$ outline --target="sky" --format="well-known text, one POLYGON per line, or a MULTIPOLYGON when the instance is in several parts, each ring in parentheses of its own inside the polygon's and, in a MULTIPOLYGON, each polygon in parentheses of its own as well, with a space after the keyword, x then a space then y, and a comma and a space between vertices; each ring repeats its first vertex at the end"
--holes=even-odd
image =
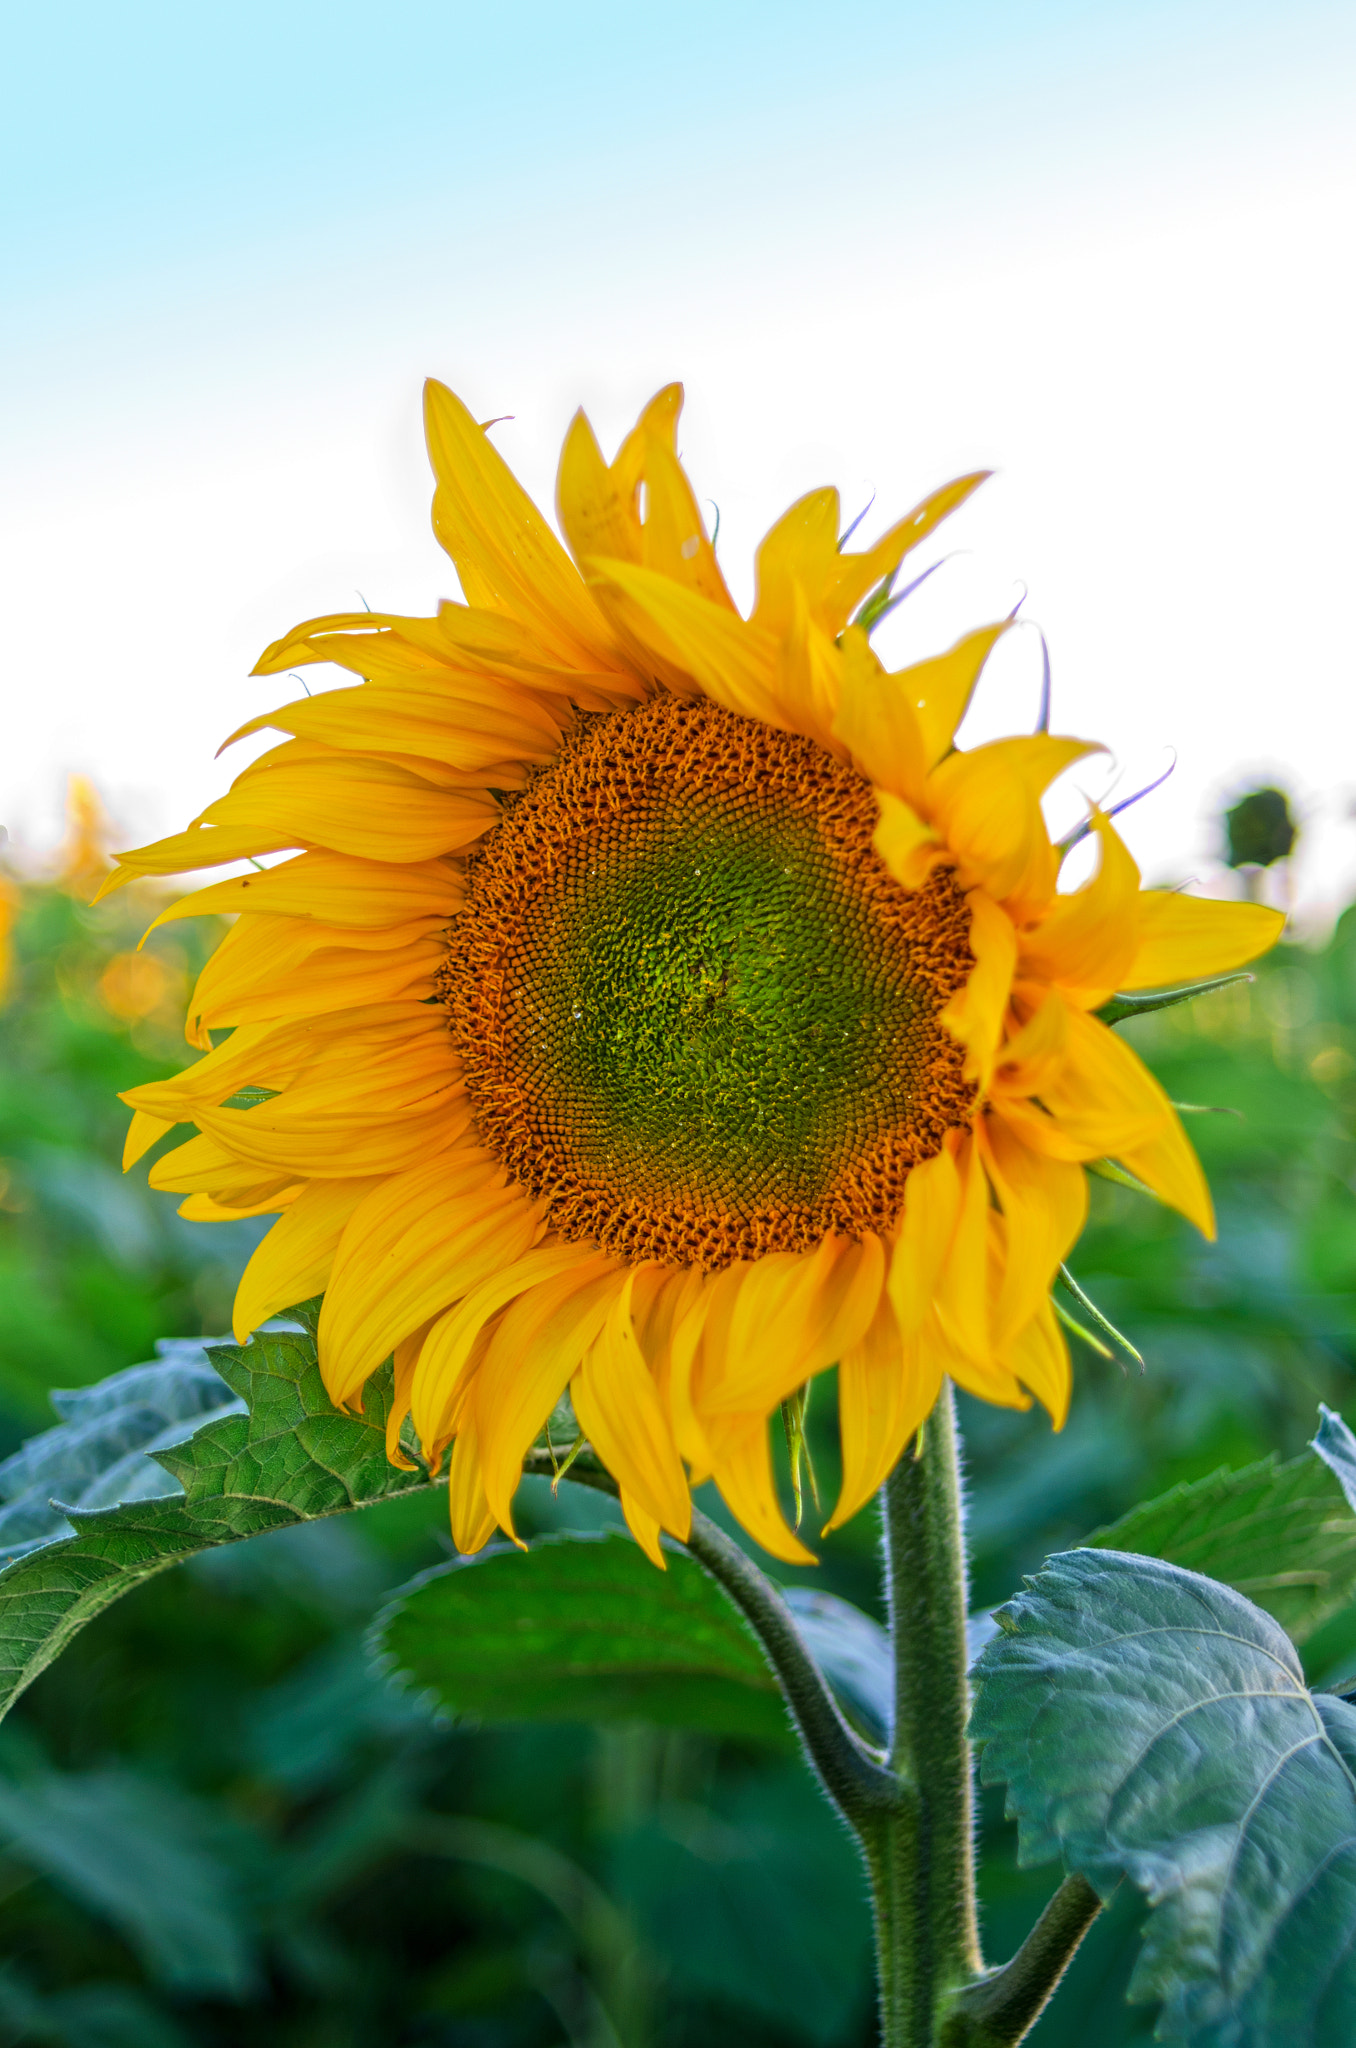
POLYGON ((1349 621, 1356 441, 1356 13, 1347 4, 1050 0, 747 5, 400 4, 60 5, 8 15, 6 121, 0 135, 0 558, 6 639, 0 817, 30 859, 56 842, 68 772, 92 777, 130 845, 182 826, 268 738, 213 758, 224 736, 290 691, 248 673, 262 647, 300 619, 357 606, 428 613, 457 586, 430 532, 419 387, 433 373, 462 393, 532 490, 549 506, 559 441, 580 402, 611 447, 652 391, 677 376, 689 391, 680 442, 700 495, 719 509, 721 562, 745 600, 757 538, 794 496, 834 482, 865 540, 945 478, 979 466, 996 473, 931 550, 948 561, 879 639, 892 662, 922 655, 1021 599, 1031 629, 1002 643, 967 729, 972 739, 1031 726, 1047 644, 1057 727, 1109 745, 1065 803, 1171 776, 1122 821, 1147 877, 1220 889, 1219 810, 1246 787, 1279 779, 1304 824, 1293 883, 1300 914, 1317 926, 1356 888, 1356 717, 1349 621))

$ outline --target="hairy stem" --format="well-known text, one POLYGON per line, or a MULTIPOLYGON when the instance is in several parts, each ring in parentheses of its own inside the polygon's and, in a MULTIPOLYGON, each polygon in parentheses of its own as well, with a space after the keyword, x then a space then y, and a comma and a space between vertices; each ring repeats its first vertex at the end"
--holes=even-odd
POLYGON ((972 1769, 966 1730, 968 1711, 965 1569, 955 1417, 950 1385, 946 1384, 910 1455, 904 1456, 883 1489, 886 1588, 895 1666, 895 1719, 890 1764, 897 1781, 912 1792, 909 1810, 863 1834, 872 1876, 881 1985, 883 2048, 931 2048, 951 1996, 981 1971, 974 1888, 972 1769))
MULTIPOLYGON (((739 1608, 764 1647, 818 1778, 861 1841, 872 1887, 880 1984, 882 2048, 1008 2048, 1025 2038, 1053 1993, 1102 1902, 1078 1874, 1066 1879, 1015 1956, 1001 1968, 985 1971, 979 1945, 974 1884, 972 1760, 966 1733, 968 1714, 967 1590, 955 1408, 948 1382, 916 1441, 881 1490, 886 1588, 895 1674, 894 1727, 888 1764, 882 1763, 849 1728, 776 1587, 724 1531, 695 1509, 687 1547, 739 1608)), ((615 1495, 615 1482, 586 1451, 570 1469, 570 1480, 615 1495)), ((526 1469, 548 1471, 548 1453, 533 1451, 526 1469)))
POLYGON ((875 1761, 844 1720, 820 1671, 804 1645, 792 1615, 776 1588, 734 1541, 702 1512, 694 1510, 687 1547, 740 1609, 756 1633, 779 1682, 812 1763, 831 1798, 854 1826, 868 1824, 876 1817, 899 1812, 910 1796, 894 1774, 875 1761))
POLYGON ((1007 1964, 986 1974, 959 1992, 939 2038, 946 2048, 1007 2048, 1025 2039, 1046 2005, 1104 1902, 1085 1878, 1076 1873, 1064 1880, 1020 1949, 1007 1964))

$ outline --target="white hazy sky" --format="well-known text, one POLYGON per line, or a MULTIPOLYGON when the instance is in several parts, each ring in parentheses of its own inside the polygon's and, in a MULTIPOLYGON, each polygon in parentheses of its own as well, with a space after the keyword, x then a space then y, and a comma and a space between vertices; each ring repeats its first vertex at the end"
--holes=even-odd
MULTIPOLYGON (((1123 822, 1150 878, 1192 874, 1217 887, 1215 823, 1223 798, 1265 776, 1291 788, 1306 824, 1299 897, 1316 918, 1356 885, 1356 717, 1349 624, 1356 433, 1356 13, 1348 5, 1058 0, 742 5, 343 4, 59 5, 8 18, 0 357, 5 665, 0 817, 33 854, 55 841, 67 771, 91 774, 134 843, 180 826, 226 784, 219 739, 287 691, 247 674, 262 645, 301 618, 355 605, 428 612, 455 582, 430 533, 418 387, 430 371, 453 384, 481 416, 512 413, 496 441, 548 504, 560 435, 581 400, 610 445, 654 388, 678 375, 689 389, 681 446, 701 492, 720 506, 722 561, 743 594, 756 538, 794 494, 834 481, 850 515, 877 494, 863 537, 947 476, 981 464, 999 471, 944 539, 961 553, 920 593, 892 651, 921 652, 1021 591, 1052 652, 1057 726, 1108 741, 1127 790, 1178 755, 1171 781, 1123 822)), ((993 664, 975 731, 1029 725, 1040 679, 1034 632, 993 664)))

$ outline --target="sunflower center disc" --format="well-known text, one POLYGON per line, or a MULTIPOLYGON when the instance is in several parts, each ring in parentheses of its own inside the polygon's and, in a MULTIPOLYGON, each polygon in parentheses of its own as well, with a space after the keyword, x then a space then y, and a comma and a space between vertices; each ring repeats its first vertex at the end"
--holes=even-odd
POLYGON ((591 719, 508 812, 472 865, 466 910, 456 919, 441 983, 481 1140, 546 1208, 552 1229, 632 1258, 712 1268, 769 1251, 811 1247, 827 1231, 887 1230, 897 1221, 909 1168, 939 1150, 946 1128, 966 1122, 973 1094, 938 1014, 971 970, 968 909, 949 872, 936 870, 922 890, 907 892, 890 877, 871 844, 877 812, 869 783, 813 742, 705 704, 662 698, 638 710, 591 719))

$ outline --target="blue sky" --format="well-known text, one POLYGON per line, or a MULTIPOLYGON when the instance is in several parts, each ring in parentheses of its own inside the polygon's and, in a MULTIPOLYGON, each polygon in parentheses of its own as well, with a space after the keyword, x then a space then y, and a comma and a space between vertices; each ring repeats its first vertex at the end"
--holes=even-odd
MULTIPOLYGON (((52 839, 64 768, 94 773, 135 835, 170 828, 220 787, 214 741, 268 701, 246 674, 259 645, 298 617, 354 601, 428 609, 450 580, 428 537, 417 385, 434 370, 489 412, 513 412, 500 445, 549 499, 554 447, 580 398, 614 436, 647 393, 676 373, 690 384, 685 448, 721 511, 734 584, 759 531, 794 492, 828 479, 888 509, 976 461, 1002 471, 955 541, 967 550, 916 623, 925 639, 1026 583, 1072 720, 1110 737, 1127 775, 1176 744, 1181 765, 1139 848, 1147 865, 1200 864, 1221 789, 1256 768, 1287 770, 1312 814, 1310 890, 1317 902, 1356 868, 1356 843, 1344 824, 1356 763, 1332 738, 1351 705, 1344 594, 1352 552, 1350 346, 1356 213, 1356 13, 1338 5, 1088 4, 559 6, 303 5, 15 7, 7 21, 0 425, 6 439, 9 651, 21 680, 0 778, 0 811, 34 847, 52 839)), ((1024 701, 1031 675, 1015 667, 996 720, 1024 701)))

